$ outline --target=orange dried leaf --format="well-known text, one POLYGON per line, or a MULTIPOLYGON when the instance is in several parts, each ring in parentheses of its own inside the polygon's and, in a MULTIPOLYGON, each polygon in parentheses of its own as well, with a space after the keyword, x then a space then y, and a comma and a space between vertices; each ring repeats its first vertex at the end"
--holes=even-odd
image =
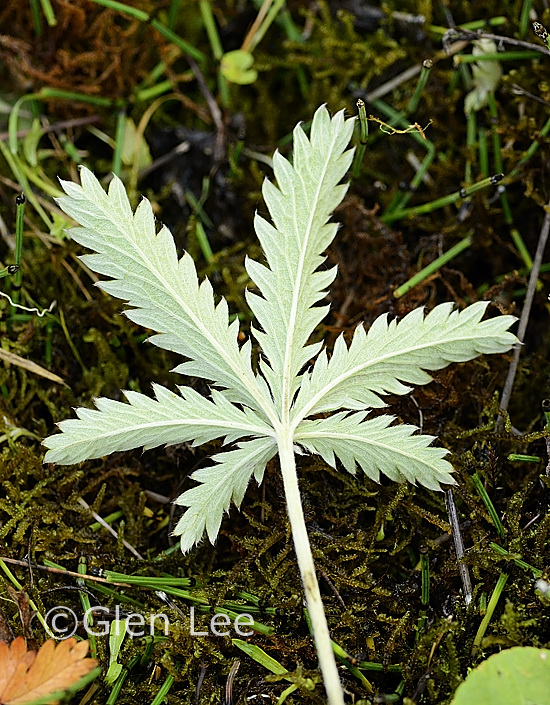
POLYGON ((55 693, 58 697, 48 701, 53 705, 58 702, 60 692, 68 690, 97 666, 95 659, 86 658, 88 641, 77 642, 74 637, 56 644, 55 640, 48 640, 41 647, 38 652, 28 651, 23 637, 17 637, 10 645, 0 641, 0 705, 24 705, 38 699, 43 699, 55 693))

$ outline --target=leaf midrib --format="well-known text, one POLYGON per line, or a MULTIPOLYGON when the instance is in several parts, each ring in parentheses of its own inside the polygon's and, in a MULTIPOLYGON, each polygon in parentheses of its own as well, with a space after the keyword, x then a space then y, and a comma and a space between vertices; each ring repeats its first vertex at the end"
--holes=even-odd
MULTIPOLYGON (((281 401, 282 406, 281 413, 281 418, 284 425, 289 426, 289 418, 291 407, 291 400, 290 396, 293 382, 290 372, 293 356, 296 319, 302 283, 305 257, 311 236, 312 223, 317 213, 317 204, 320 199, 320 193, 323 189, 324 181, 334 151, 335 137, 331 130, 331 148, 327 151, 321 177, 318 182, 313 201, 315 207, 308 207, 309 215, 306 235, 301 251, 295 282, 287 332, 283 368, 282 390, 281 401)), ((296 221, 297 211, 296 204, 293 210, 293 218, 296 232, 300 232, 296 221)), ((295 200, 296 189, 292 190, 294 204, 295 200)), ((302 183, 303 179, 302 175, 295 171, 302 183)), ((303 193, 308 193, 305 187, 303 193)))
MULTIPOLYGON (((406 458, 419 462, 432 469, 437 471, 437 463, 441 461, 439 458, 435 460, 433 465, 422 458, 417 454, 403 450, 374 439, 361 436, 351 433, 332 431, 316 431, 304 432, 295 434, 294 440, 299 443, 303 440, 311 439, 313 441, 325 438, 330 440, 335 439, 343 440, 347 442, 356 442, 365 445, 375 446, 390 452, 398 454, 406 458)), ((420 450, 430 450, 429 446, 420 450)), ((404 441, 410 437, 403 437, 404 441)))
MULTIPOLYGON (((296 413, 293 418, 293 425, 295 429, 302 420, 306 418, 314 407, 318 404, 321 399, 329 394, 335 387, 372 366, 399 356, 407 356, 413 353, 428 348, 432 348, 444 344, 469 340, 478 340, 480 336, 472 335, 466 335, 459 337, 450 337, 433 340, 410 347, 398 350, 394 350, 373 359, 367 361, 348 370, 332 380, 318 392, 300 409, 296 413)), ((416 364, 415 366, 425 371, 425 368, 416 364)))

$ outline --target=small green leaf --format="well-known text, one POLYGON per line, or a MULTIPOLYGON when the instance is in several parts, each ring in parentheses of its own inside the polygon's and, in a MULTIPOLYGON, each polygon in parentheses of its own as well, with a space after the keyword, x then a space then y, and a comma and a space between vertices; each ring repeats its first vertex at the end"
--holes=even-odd
POLYGON ((122 671, 122 665, 117 662, 118 656, 123 642, 126 635, 126 620, 118 620, 114 619, 111 623, 109 639, 110 659, 109 667, 105 678, 105 682, 110 685, 114 683, 122 671))
POLYGON ((287 673, 287 669, 275 659, 268 655, 265 651, 255 644, 251 644, 239 639, 236 638, 232 639, 232 643, 257 662, 268 670, 277 675, 283 675, 287 673))
POLYGON ((241 85, 246 85, 254 83, 258 76, 258 72, 250 67, 254 64, 254 57, 248 52, 240 50, 236 50, 225 53, 221 60, 221 74, 229 81, 241 85))
POLYGON ((70 221, 61 213, 53 212, 52 217, 53 221, 52 225, 50 229, 50 235, 58 240, 63 240, 67 238, 67 230, 70 226, 70 221))
POLYGON ((32 167, 36 167, 38 164, 38 157, 37 155, 39 143, 43 135, 42 127, 38 119, 34 119, 31 128, 23 140, 23 150, 26 160, 32 167))
POLYGON ((501 652, 490 657, 468 675, 457 690, 451 705, 550 705, 550 650, 527 647, 515 647, 501 652))
POLYGON ((139 170, 151 164, 152 159, 148 145, 142 133, 138 133, 134 122, 131 118, 127 118, 125 122, 124 136, 122 148, 122 161, 125 166, 131 167, 137 158, 139 170))
MULTIPOLYGON (((502 69, 499 61, 484 61, 482 60, 472 65, 472 69, 474 88, 465 98, 464 110, 467 115, 472 111, 476 112, 487 104, 489 93, 494 93, 498 86, 502 75, 502 69)), ((472 53, 479 56, 486 54, 492 54, 497 52, 497 46, 492 40, 486 39, 482 39, 473 42, 474 46, 472 53)))

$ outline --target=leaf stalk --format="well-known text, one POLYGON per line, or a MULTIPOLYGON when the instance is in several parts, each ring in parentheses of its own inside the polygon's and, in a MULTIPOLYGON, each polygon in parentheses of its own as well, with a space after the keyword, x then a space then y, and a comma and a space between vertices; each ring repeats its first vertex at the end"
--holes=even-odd
POLYGON ((288 513, 297 560, 304 588, 308 610, 311 620, 316 648, 329 705, 344 705, 343 692, 331 642, 328 626, 321 597, 302 507, 297 477, 292 435, 283 431, 277 440, 288 513))

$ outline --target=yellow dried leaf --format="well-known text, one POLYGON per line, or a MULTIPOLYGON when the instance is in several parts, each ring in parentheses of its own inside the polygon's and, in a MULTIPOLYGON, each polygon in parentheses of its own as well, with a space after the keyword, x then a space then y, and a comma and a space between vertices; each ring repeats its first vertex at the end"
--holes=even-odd
POLYGON ((18 636, 10 645, 0 641, 0 705, 25 705, 52 695, 52 700, 46 701, 53 705, 58 702, 60 692, 68 690, 97 666, 97 661, 86 657, 89 645, 87 641, 78 642, 74 637, 57 643, 53 640, 46 641, 37 652, 27 650, 25 640, 18 636))

